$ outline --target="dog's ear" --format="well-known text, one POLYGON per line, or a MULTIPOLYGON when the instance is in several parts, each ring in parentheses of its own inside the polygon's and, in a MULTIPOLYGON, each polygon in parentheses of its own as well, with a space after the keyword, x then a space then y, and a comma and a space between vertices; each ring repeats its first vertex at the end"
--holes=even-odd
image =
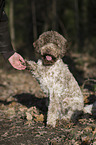
POLYGON ((67 39, 61 50, 61 52, 60 57, 63 58, 66 53, 68 49, 68 44, 67 39))
POLYGON ((33 44, 34 47, 36 52, 39 53, 40 53, 40 45, 38 40, 36 40, 33 44))

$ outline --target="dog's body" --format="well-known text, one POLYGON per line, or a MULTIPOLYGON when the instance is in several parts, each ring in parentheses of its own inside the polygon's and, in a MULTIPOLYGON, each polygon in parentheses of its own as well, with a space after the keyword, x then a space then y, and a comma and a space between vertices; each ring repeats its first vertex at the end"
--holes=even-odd
POLYGON ((42 64, 42 60, 39 60, 36 65, 33 61, 29 61, 28 63, 35 69, 31 71, 34 76, 39 82, 42 89, 46 94, 49 98, 49 102, 47 120, 47 124, 52 126, 55 127, 57 118, 58 119, 63 119, 65 120, 76 119, 77 116, 79 111, 83 110, 83 96, 79 87, 76 81, 73 76, 70 72, 66 64, 63 63, 62 59, 58 59, 52 66, 45 66, 42 64))
POLYGON ((41 35, 38 40, 34 43, 34 45, 39 53, 41 54, 42 58, 40 61, 39 59, 37 63, 36 63, 33 61, 27 61, 27 62, 31 67, 31 71, 34 76, 39 82, 42 89, 46 94, 49 98, 49 102, 47 120, 47 124, 52 126, 55 127, 57 118, 58 119, 63 119, 65 120, 76 119, 77 115, 83 110, 84 103, 83 100, 83 96, 78 84, 73 76, 69 70, 66 64, 64 64, 61 58, 63 57, 66 49, 66 39, 55 31, 48 31, 41 35))

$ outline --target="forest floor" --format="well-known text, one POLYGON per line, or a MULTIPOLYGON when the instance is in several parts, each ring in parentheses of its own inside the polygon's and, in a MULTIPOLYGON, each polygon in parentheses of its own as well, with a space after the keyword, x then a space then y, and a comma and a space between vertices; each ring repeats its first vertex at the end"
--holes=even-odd
MULTIPOLYGON (((62 120, 58 121, 55 128, 49 127, 51 126, 46 126, 45 120, 47 109, 45 105, 46 97, 45 95, 40 88, 37 82, 31 75, 31 73, 26 70, 22 71, 20 71, 13 69, 10 65, 3 61, 0 68, 0 145, 96 145, 96 110, 91 114, 84 114, 80 116, 79 120, 73 123, 71 122, 66 122, 62 120)), ((75 54, 71 56, 74 62, 70 67, 74 73, 79 83, 84 95, 84 99, 85 105, 94 103, 96 100, 96 59, 87 55, 81 56, 83 55, 75 54)), ((68 60, 71 62, 72 64, 72 61, 68 60)))

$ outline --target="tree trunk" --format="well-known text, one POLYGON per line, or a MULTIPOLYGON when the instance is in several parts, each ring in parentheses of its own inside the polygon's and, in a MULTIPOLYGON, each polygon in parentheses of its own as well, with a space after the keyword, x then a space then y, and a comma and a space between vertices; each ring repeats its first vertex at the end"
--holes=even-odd
POLYGON ((57 15, 56 4, 56 0, 53 0, 52 8, 53 12, 52 25, 52 29, 55 30, 57 29, 57 15))
POLYGON ((85 36, 85 24, 84 11, 85 7, 84 6, 85 0, 79 0, 81 1, 75 0, 75 15, 76 29, 76 35, 77 39, 78 49, 80 52, 83 51, 85 36))
POLYGON ((31 0, 32 13, 32 17, 33 29, 33 34, 34 42, 37 38, 37 27, 36 18, 36 14, 35 1, 33 0, 31 0))
POLYGON ((13 9, 14 5, 13 0, 10 0, 10 7, 9 16, 10 30, 10 34, 13 48, 15 49, 15 35, 14 22, 14 7, 13 9))
POLYGON ((76 34, 77 44, 79 44, 79 15, 78 4, 78 0, 74 0, 75 10, 75 20, 76 30, 76 34))

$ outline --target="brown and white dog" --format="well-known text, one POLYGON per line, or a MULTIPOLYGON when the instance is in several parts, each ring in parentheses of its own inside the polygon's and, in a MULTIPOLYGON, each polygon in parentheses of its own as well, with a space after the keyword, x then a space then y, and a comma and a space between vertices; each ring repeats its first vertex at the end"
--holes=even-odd
POLYGON ((31 66, 31 70, 32 74, 38 81, 41 87, 41 88, 44 92, 49 98, 49 102, 47 118, 47 125, 51 125, 51 126, 55 127, 56 123, 56 120, 60 119, 69 120, 76 120, 76 117, 82 112, 84 105, 84 101, 82 93, 79 86, 77 82, 70 71, 69 70, 67 65, 62 61, 62 57, 65 55, 66 49, 67 41, 63 36, 58 33, 54 31, 49 31, 42 34, 41 34, 38 40, 33 43, 35 44, 33 44, 37 52, 41 55, 41 60, 40 58, 36 64, 34 61, 27 61, 27 63, 31 66))

